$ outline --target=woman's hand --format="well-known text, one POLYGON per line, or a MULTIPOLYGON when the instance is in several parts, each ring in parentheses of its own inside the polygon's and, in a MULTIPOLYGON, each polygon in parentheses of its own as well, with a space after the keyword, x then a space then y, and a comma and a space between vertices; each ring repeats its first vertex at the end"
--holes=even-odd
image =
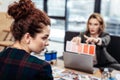
POLYGON ((71 41, 74 42, 79 45, 81 42, 81 38, 79 37, 73 37, 71 41))
POLYGON ((101 39, 99 38, 89 37, 85 35, 84 36, 87 40, 86 39, 86 43, 99 44, 100 44, 101 39))

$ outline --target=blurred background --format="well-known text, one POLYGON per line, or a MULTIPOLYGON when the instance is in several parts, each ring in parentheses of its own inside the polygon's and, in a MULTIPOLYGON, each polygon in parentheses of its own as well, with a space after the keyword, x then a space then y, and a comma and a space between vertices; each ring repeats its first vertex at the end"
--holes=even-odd
MULTIPOLYGON (((52 25, 51 24, 51 29, 50 40, 56 42, 64 43, 64 39, 65 33, 66 31, 70 31, 83 32, 85 30, 86 26, 86 22, 89 16, 94 12, 100 13, 103 17, 106 23, 106 28, 104 29, 112 35, 116 36, 120 36, 120 0, 33 0, 33 1, 37 7, 38 8, 46 12, 51 19, 52 25)), ((0 0, 0 12, 6 12, 7 10, 8 5, 14 1, 19 1, 17 0, 0 0)), ((64 46, 60 44, 62 47, 64 46)), ((52 44, 54 44, 53 42, 52 44)))
MULTIPOLYGON (((61 42, 65 41, 64 40, 65 31, 77 31, 81 32, 85 30, 86 24, 86 22, 88 18, 91 13, 96 12, 100 13, 103 17, 106 23, 106 31, 110 33, 111 35, 120 36, 120 5, 120 0, 33 0, 38 8, 44 11, 50 16, 52 24, 51 29, 52 27, 51 33, 50 40, 61 42)), ((7 7, 10 3, 14 1, 19 1, 17 0, 0 0, 0 12, 5 12, 7 11, 7 7)))

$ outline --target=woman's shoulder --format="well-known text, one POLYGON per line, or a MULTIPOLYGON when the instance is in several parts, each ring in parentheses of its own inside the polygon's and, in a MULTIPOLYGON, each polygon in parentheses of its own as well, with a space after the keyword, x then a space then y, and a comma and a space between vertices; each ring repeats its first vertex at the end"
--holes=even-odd
POLYGON ((39 57, 37 57, 26 52, 25 50, 17 49, 17 48, 12 48, 10 47, 6 49, 2 52, 7 55, 7 53, 12 53, 10 55, 13 55, 16 56, 17 58, 20 58, 23 59, 27 61, 27 63, 30 63, 30 64, 38 64, 39 65, 40 64, 41 65, 41 64, 47 64, 47 62, 39 58, 39 57), (26 58, 25 58, 26 55, 26 58), (22 57, 24 57, 22 58, 22 57), (18 56, 18 57, 17 56, 18 56), (27 59, 27 60, 26 59, 27 59))
POLYGON ((109 33, 107 32, 103 32, 103 34, 108 34, 109 36, 109 33))
POLYGON ((103 36, 107 36, 106 35, 110 36, 111 35, 107 32, 103 32, 99 35, 103 36))
POLYGON ((47 64, 47 62, 45 60, 41 59, 39 59, 41 58, 33 55, 30 55, 29 59, 27 60, 30 62, 38 64, 47 64))
POLYGON ((27 52, 25 51, 24 50, 11 47, 8 47, 6 48, 2 51, 0 52, 6 54, 7 56, 9 52, 9 55, 18 55, 16 56, 21 55, 23 55, 27 52))

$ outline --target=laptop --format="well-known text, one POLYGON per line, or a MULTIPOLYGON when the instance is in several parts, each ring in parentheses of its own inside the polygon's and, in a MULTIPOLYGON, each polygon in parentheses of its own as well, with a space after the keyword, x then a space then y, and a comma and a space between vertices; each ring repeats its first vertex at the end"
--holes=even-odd
POLYGON ((71 52, 63 52, 64 66, 67 68, 69 68, 81 71, 89 73, 93 73, 92 74, 96 72, 97 69, 93 67, 93 56, 84 54, 80 54, 71 52))

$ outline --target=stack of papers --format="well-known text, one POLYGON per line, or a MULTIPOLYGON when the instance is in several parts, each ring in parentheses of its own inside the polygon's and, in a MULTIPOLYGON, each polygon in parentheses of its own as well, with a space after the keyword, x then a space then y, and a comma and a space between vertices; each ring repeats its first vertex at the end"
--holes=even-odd
POLYGON ((76 71, 68 70, 63 69, 56 67, 52 67, 53 72, 54 80, 99 80, 101 79, 93 76, 87 75, 85 75, 80 73, 76 71))

